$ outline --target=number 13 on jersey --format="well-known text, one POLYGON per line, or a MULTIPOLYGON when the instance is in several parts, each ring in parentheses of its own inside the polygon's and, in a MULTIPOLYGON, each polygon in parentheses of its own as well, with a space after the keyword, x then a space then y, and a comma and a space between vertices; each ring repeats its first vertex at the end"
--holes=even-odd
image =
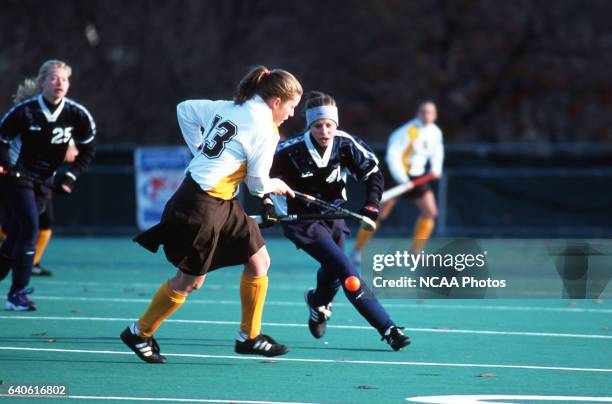
POLYGON ((215 115, 211 128, 205 138, 202 149, 202 153, 207 157, 211 159, 218 158, 225 148, 226 144, 238 133, 238 128, 234 123, 228 120, 222 121, 222 117, 218 115, 215 115))

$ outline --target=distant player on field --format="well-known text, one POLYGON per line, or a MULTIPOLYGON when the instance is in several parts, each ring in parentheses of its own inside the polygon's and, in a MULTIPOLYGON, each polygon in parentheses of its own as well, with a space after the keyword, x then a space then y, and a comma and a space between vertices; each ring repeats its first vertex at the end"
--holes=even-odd
MULTIPOLYGON (((432 101, 422 102, 419 107, 418 116, 394 131, 389 138, 386 155, 386 163, 391 176, 386 188, 391 188, 396 185, 408 183, 426 174, 428 166, 435 179, 441 178, 443 168, 444 151, 442 130, 435 124, 437 117, 437 107, 432 101)), ((413 199, 421 214, 415 224, 413 235, 412 252, 417 253, 421 251, 433 231, 437 214, 436 200, 433 192, 428 184, 422 184, 403 195, 407 198, 413 199)), ((360 228, 351 257, 356 264, 361 264, 361 252, 375 232, 360 228)), ((391 212, 398 198, 388 201, 382 208, 379 221, 385 220, 391 212)))
POLYGON ((60 192, 71 193, 78 176, 86 167, 94 156, 95 123, 87 110, 81 105, 65 97, 70 85, 71 67, 62 61, 51 60, 43 63, 35 81, 40 94, 16 105, 6 113, 0 122, 0 170, 3 174, 3 193, 7 200, 10 213, 6 239, 0 249, 0 281, 12 270, 12 283, 5 306, 7 310, 35 310, 35 304, 26 296, 33 291, 28 286, 35 257, 35 242, 39 229, 39 218, 46 208, 47 196, 52 190, 50 180, 56 170, 64 161, 70 140, 74 139, 79 150, 78 156, 64 175, 54 180, 54 185, 60 192), (16 156, 11 164, 10 152, 16 156))
MULTIPOLYGON (((378 215, 379 202, 383 188, 383 177, 378 167, 378 161, 369 147, 360 139, 338 129, 338 109, 332 96, 313 91, 306 101, 306 117, 307 129, 305 133, 281 143, 275 155, 271 176, 280 178, 293 188, 339 206, 347 201, 346 184, 347 176, 351 175, 366 185, 365 204, 359 212, 375 221, 378 215)), ((349 231, 343 219, 321 219, 283 223, 284 234, 299 247, 320 263, 316 288, 307 291, 305 297, 310 317, 308 322, 311 333, 316 339, 323 336, 332 311, 332 301, 341 285, 348 299, 365 319, 373 326, 394 350, 398 350, 410 343, 409 338, 402 333, 376 298, 363 282, 358 282, 357 289, 353 290, 344 283, 348 277, 360 277, 359 273, 344 251, 345 239, 349 231)), ((301 200, 288 200, 288 213, 322 213, 319 207, 305 205, 301 200)))
MULTIPOLYGON (((43 192, 45 200, 41 202, 42 212, 39 217, 39 229, 35 243, 36 251, 33 264, 32 275, 37 276, 51 276, 52 272, 48 270, 41 265, 42 258, 52 235, 52 225, 54 221, 53 194, 52 189, 53 183, 52 178, 50 178, 43 186, 48 188, 43 192)), ((14 104, 18 104, 28 99, 35 97, 40 93, 40 89, 35 80, 31 79, 26 79, 18 88, 13 100, 14 104)), ((78 149, 75 144, 74 139, 70 139, 64 160, 67 163, 73 163, 78 155, 78 149)), ((12 165, 16 164, 19 154, 20 146, 20 142, 12 142, 9 150, 10 164, 12 165)), ((0 229, 0 241, 6 239, 6 231, 9 222, 10 210, 6 207, 4 220, 0 229)))
POLYGON ((191 100, 180 103, 177 108, 179 124, 186 142, 194 156, 188 167, 186 178, 166 205, 160 223, 136 237, 135 241, 154 253, 162 244, 167 258, 178 269, 173 277, 162 284, 143 315, 123 331, 120 338, 143 360, 150 363, 165 363, 153 334, 164 321, 185 302, 187 295, 201 287, 208 272, 227 266, 245 264, 240 284, 240 293, 242 305, 242 320, 235 346, 236 353, 270 356, 282 355, 288 352, 288 348, 261 332, 261 323, 268 283, 267 272, 271 261, 256 221, 246 215, 236 197, 240 183, 245 182, 251 193, 260 196, 268 193, 293 195, 293 191, 283 182, 268 176, 279 137, 278 127, 292 115, 302 95, 302 87, 295 77, 286 71, 278 69, 272 70, 259 66, 250 71, 240 82, 234 101, 191 100))

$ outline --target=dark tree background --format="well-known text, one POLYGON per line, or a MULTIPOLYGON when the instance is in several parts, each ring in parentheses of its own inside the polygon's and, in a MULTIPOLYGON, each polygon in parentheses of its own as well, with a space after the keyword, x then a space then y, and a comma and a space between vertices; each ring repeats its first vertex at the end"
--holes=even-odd
MULTIPOLYGON (((230 98, 238 80, 253 63, 284 68, 296 74, 307 90, 317 89, 332 93, 340 103, 342 127, 373 142, 383 143, 391 130, 413 116, 418 102, 429 97, 440 104, 440 122, 448 142, 612 142, 612 0, 512 0, 364 0, 360 1, 150 0, 3 0, 0 6, 0 109, 7 111, 19 80, 35 75, 41 62, 52 57, 67 60, 74 68, 70 96, 88 107, 98 122, 101 142, 138 144, 177 143, 181 141, 175 118, 175 103, 186 98, 230 98)), ((285 125, 284 132, 292 135, 304 126, 301 117, 285 125)))

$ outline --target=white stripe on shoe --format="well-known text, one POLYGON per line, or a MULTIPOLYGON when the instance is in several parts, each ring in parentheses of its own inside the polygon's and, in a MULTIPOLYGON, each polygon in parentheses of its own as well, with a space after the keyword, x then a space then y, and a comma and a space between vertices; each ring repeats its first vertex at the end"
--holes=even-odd
POLYGON ((257 350, 269 351, 272 347, 272 344, 267 341, 263 340, 258 340, 253 346, 254 349, 257 350))

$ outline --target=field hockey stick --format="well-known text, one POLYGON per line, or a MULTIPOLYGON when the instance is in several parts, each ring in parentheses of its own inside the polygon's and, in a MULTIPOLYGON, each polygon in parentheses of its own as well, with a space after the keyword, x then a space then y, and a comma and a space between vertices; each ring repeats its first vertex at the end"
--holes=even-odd
POLYGON ((0 168, 0 174, 9 176, 14 178, 27 180, 37 184, 45 184, 45 181, 42 180, 28 175, 16 170, 10 169, 5 169, 1 167, 0 168))
MULTIPOLYGON (((341 219, 345 219, 349 217, 349 216, 342 214, 337 214, 334 213, 330 214, 293 214, 273 217, 280 222, 292 222, 306 220, 322 220, 341 219)), ((259 215, 251 215, 250 217, 255 220, 257 224, 262 224, 265 220, 259 215)))
POLYGON ((381 198, 381 203, 385 203, 413 189, 417 186, 422 185, 434 179, 434 175, 431 173, 429 173, 412 181, 407 183, 398 185, 384 192, 381 198))
POLYGON ((347 218, 353 218, 359 220, 361 223, 363 228, 370 231, 374 231, 376 228, 376 223, 372 220, 366 216, 364 216, 333 204, 322 200, 311 195, 299 192, 294 190, 295 196, 307 202, 333 211, 333 213, 339 214, 346 215, 347 218))

